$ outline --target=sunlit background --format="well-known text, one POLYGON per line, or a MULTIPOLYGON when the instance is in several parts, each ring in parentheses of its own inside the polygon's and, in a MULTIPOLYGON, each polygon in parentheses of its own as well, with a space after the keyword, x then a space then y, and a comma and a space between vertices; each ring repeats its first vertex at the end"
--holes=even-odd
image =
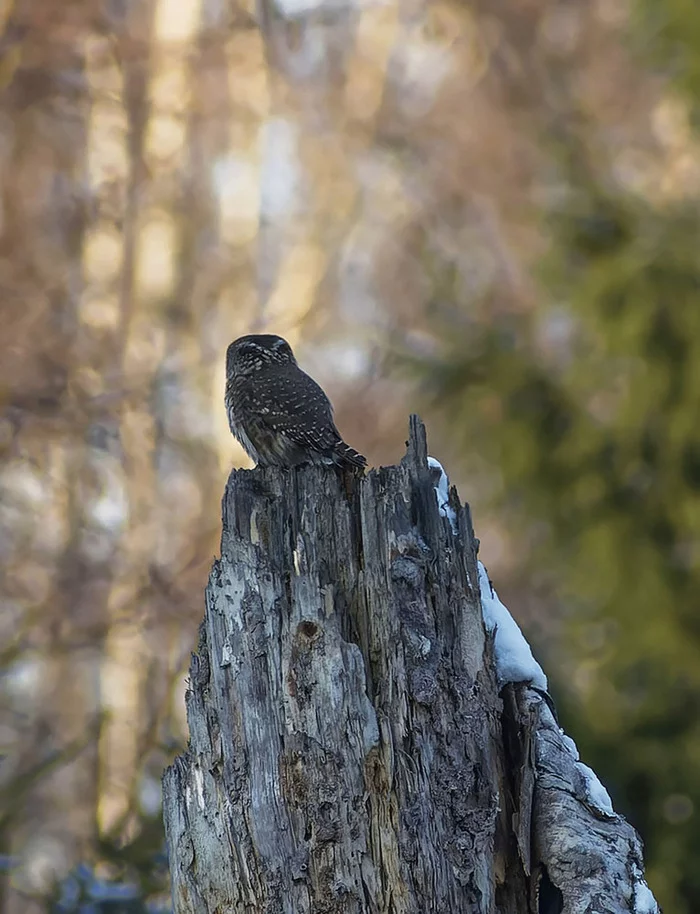
POLYGON ((431 446, 472 506, 482 559, 548 672, 563 724, 646 842, 647 879, 667 914, 698 914, 700 903, 700 181, 700 5, 675 0, 261 0, 259 5, 212 0, 4 0, 0 4, 0 910, 14 914, 46 912, 61 893, 68 911, 94 879, 124 891, 134 912, 167 902, 159 775, 186 740, 183 695, 210 563, 218 549, 220 500, 230 467, 249 465, 228 431, 222 400, 226 343, 246 331, 280 332, 333 398, 340 432, 375 465, 397 462, 403 452, 409 411, 423 414, 431 446))

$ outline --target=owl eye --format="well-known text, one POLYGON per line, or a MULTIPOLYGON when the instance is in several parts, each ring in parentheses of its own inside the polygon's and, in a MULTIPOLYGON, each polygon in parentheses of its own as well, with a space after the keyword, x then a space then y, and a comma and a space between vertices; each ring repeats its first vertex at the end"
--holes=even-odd
POLYGON ((282 338, 276 340, 270 347, 270 351, 274 353, 278 359, 287 360, 293 360, 292 350, 287 341, 282 338))
POLYGON ((258 344, 253 341, 246 341, 238 345, 240 346, 238 348, 240 354, 258 354, 262 348, 258 344))

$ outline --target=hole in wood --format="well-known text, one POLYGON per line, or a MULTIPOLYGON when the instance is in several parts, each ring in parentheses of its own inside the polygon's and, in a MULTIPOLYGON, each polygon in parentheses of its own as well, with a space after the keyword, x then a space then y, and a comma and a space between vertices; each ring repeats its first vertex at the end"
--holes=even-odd
POLYGON ((312 640, 318 636, 319 632, 319 626, 311 620, 305 620, 300 622, 297 629, 299 635, 309 640, 312 640))

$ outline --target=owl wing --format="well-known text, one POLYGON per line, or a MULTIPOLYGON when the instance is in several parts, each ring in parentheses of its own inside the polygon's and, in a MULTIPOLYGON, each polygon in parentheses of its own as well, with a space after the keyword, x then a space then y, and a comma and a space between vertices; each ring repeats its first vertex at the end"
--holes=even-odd
POLYGON ((332 407, 322 388, 308 375, 295 366, 292 371, 278 371, 266 373, 257 380, 249 394, 250 413, 254 418, 256 438, 282 436, 293 445, 306 451, 330 454, 341 439, 334 423, 332 407))

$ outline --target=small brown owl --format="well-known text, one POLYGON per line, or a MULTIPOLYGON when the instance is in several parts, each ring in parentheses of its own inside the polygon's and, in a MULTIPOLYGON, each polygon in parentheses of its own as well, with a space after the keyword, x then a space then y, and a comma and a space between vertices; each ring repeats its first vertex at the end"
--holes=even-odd
POLYGON ((343 468, 360 468, 366 465, 366 459, 343 441, 334 423, 331 403, 321 387, 299 367, 288 343, 278 335, 245 335, 232 342, 227 349, 225 404, 232 433, 257 465, 290 467, 306 463, 333 465, 343 468))

